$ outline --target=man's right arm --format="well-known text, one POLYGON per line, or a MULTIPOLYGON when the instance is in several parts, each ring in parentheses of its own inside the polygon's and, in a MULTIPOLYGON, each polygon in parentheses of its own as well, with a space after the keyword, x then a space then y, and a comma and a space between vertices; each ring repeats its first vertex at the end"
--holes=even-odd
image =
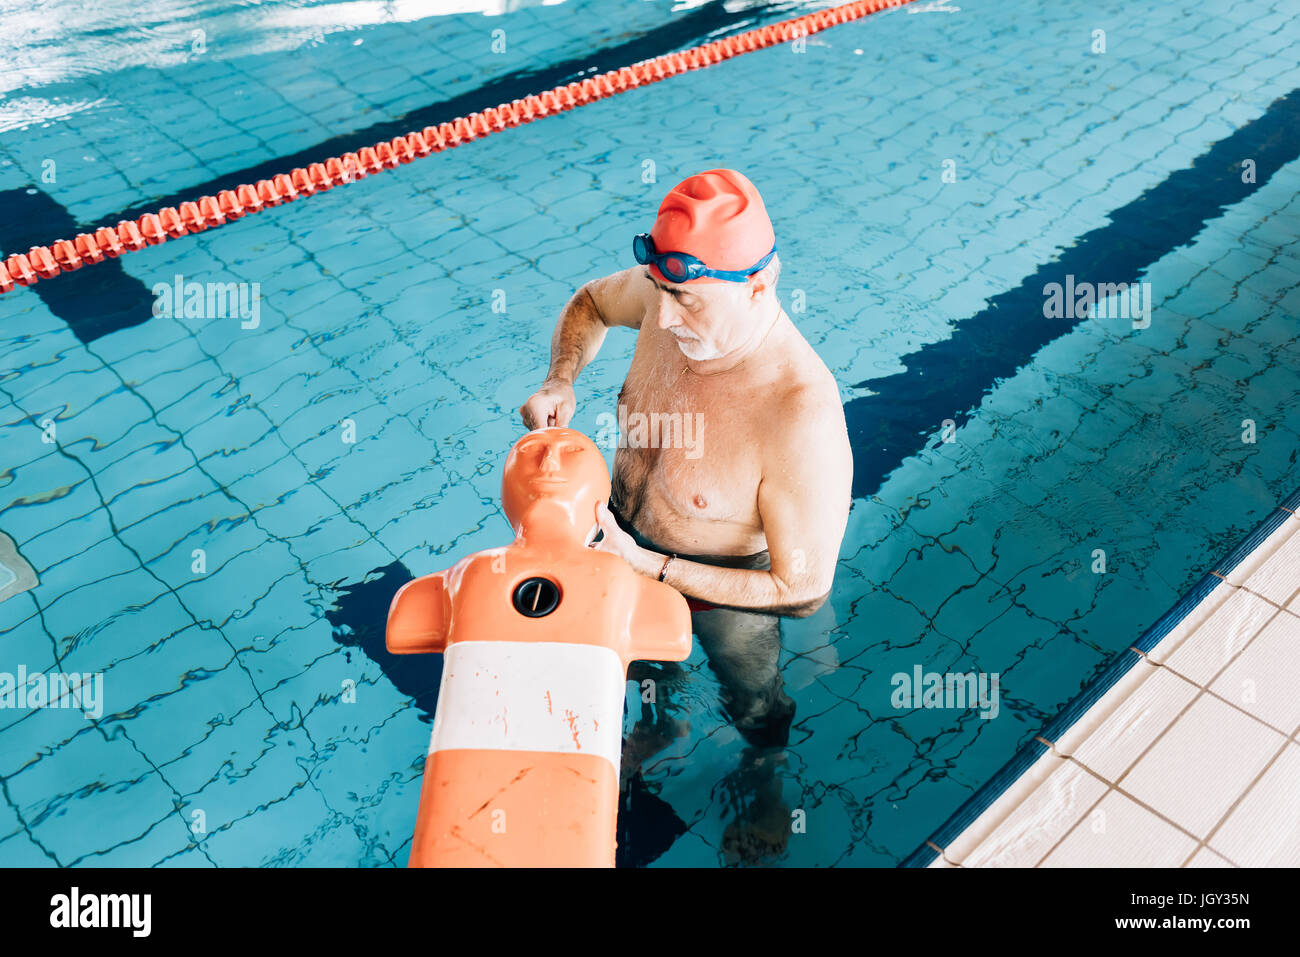
POLYGON ((577 407, 572 387, 579 373, 597 354, 611 325, 639 328, 644 309, 641 298, 644 287, 639 283, 638 268, 623 271, 584 284, 562 310, 552 338, 550 367, 543 385, 519 410, 524 423, 528 429, 567 425, 577 407))

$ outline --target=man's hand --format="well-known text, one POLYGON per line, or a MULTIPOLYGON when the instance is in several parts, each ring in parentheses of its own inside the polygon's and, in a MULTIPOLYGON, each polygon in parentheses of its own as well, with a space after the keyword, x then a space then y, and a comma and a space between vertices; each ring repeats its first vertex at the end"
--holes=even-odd
POLYGON ((635 540, 621 528, 605 503, 597 504, 597 519, 602 538, 590 547, 619 556, 629 563, 637 573, 656 579, 666 556, 653 552, 638 545, 635 540))
POLYGON ((532 395, 519 410, 525 427, 529 430, 551 426, 567 426, 576 409, 576 399, 572 383, 556 379, 548 379, 537 392, 532 395))
POLYGON ((641 277, 644 267, 637 267, 583 284, 562 310, 552 337, 551 358, 546 380, 541 387, 519 410, 524 424, 530 430, 551 426, 567 427, 577 407, 572 384, 580 372, 598 352, 610 327, 617 325, 638 329, 648 308, 646 297, 655 288, 641 277))

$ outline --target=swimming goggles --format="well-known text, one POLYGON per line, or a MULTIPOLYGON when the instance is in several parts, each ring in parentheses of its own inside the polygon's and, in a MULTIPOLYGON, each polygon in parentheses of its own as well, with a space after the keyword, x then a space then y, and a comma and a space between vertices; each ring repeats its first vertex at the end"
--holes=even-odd
POLYGON ((657 253, 650 234, 639 234, 634 237, 633 250, 637 263, 644 265, 654 265, 670 281, 680 283, 703 277, 709 277, 734 282, 746 282, 749 276, 765 268, 776 254, 777 248, 775 242, 772 250, 757 263, 748 269, 739 271, 710 269, 699 259, 686 253, 676 252, 657 253))

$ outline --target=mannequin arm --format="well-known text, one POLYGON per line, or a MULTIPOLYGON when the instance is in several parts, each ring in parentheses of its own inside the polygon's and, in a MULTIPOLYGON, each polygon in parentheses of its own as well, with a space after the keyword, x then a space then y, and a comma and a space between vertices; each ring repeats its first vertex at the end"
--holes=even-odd
POLYGON ((680 661, 689 657, 692 645, 692 627, 689 609, 685 598, 671 586, 638 575, 637 580, 639 590, 629 642, 630 657, 635 660, 680 661))
POLYGON ((389 651, 396 654, 442 652, 445 648, 446 632, 450 609, 450 594, 446 586, 444 571, 414 579, 402 587, 393 598, 387 621, 386 644, 389 651))

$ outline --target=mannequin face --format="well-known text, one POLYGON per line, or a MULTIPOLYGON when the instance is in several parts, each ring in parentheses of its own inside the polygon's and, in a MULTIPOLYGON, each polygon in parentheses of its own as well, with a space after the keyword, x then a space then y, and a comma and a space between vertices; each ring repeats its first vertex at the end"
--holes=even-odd
POLYGON ((604 458, 591 440, 582 433, 569 428, 549 427, 530 432, 518 440, 508 456, 503 477, 502 502, 512 526, 517 527, 520 518, 541 500, 553 501, 568 515, 570 524, 584 535, 595 522, 595 505, 609 498, 610 480, 604 458))

